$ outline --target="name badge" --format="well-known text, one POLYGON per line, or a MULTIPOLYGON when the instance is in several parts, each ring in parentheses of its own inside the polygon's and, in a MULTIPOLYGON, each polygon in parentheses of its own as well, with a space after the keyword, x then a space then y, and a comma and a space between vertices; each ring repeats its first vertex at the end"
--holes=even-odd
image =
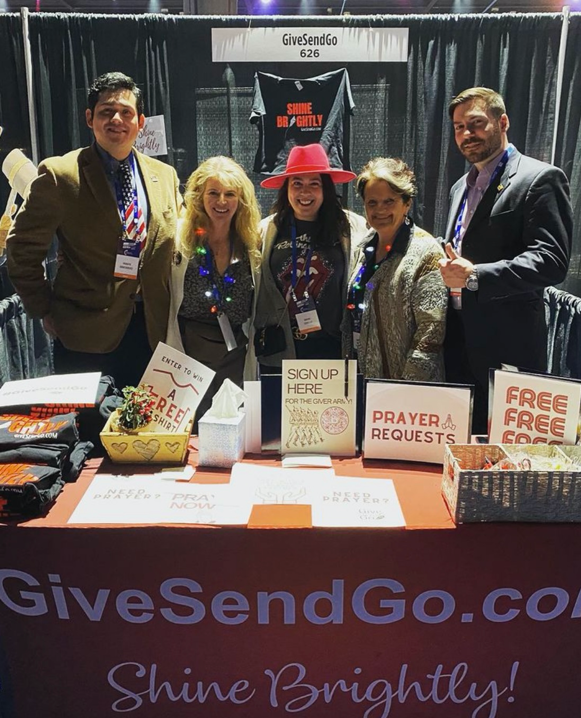
POLYGON ((138 275, 140 251, 141 251, 141 243, 131 240, 124 235, 119 239, 115 263, 114 273, 114 277, 119 278, 136 279, 138 275))
POLYGON ((358 347, 360 338, 360 332, 356 331, 353 331, 352 335, 353 347, 355 351, 358 351, 358 347))
POLYGON ((237 345, 230 322, 228 317, 225 313, 221 312, 218 315, 218 322, 228 351, 231 351, 237 347, 237 345))
POLYGON ((304 334, 321 330, 321 326, 314 300, 310 296, 306 296, 302 299, 296 301, 296 306, 299 311, 295 317, 298 327, 301 333, 304 334))

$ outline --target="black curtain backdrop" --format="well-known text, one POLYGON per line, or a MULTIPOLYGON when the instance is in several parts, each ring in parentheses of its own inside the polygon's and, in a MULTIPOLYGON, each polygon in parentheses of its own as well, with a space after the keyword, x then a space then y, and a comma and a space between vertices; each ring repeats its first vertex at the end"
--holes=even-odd
POLYGON ((581 296, 581 13, 574 13, 570 19, 561 110, 559 121, 558 142, 555 163, 563 168, 570 179, 574 218, 574 237, 573 250, 569 273, 561 288, 577 296, 581 296))
MULTIPOLYGON (((15 148, 20 148, 30 157, 31 155, 26 90, 26 86, 21 19, 18 14, 2 14, 0 18, 0 125, 5 129, 0 139, 0 165, 2 164, 8 152, 15 148)), ((4 177, 0 174, 0 211, 4 211, 10 190, 9 186, 4 177)))
MULTIPOLYGON (((352 63, 347 65, 356 106, 352 124, 351 164, 356 172, 374 155, 402 156, 417 172, 419 192, 413 211, 417 223, 437 235, 444 231, 450 186, 467 168, 455 146, 446 107, 450 99, 464 88, 481 83, 499 90, 505 98, 511 123, 509 138, 522 152, 550 162, 556 103, 557 65, 562 18, 560 14, 383 16, 337 18, 252 17, 252 27, 283 26, 409 27, 410 35, 408 63, 352 63)), ((111 16, 31 13, 30 26, 41 156, 61 154, 91 141, 84 119, 86 92, 92 78, 105 71, 120 70, 134 77, 145 93, 146 115, 165 114, 169 162, 175 166, 183 183, 199 162, 214 154, 230 154, 247 168, 254 182, 264 215, 268 212, 275 194, 258 186, 261 177, 250 172, 258 139, 257 129, 249 124, 254 71, 260 70, 288 77, 311 77, 340 67, 330 63, 237 63, 231 66, 211 61, 211 28, 216 27, 248 27, 249 18, 230 17, 111 16)), ((581 13, 571 15, 557 162, 570 177, 576 217, 573 260, 564 289, 581 296, 581 169, 573 160, 581 145, 581 13)), ((13 84, 8 102, 22 105, 24 98, 22 59, 18 51, 19 16, 0 15, 0 39, 7 38, 12 51, 0 41, 0 61, 8 52, 9 72, 0 72, 0 83, 13 84)), ((344 202, 358 213, 363 209, 351 186, 346 186, 344 202)), ((0 138, 0 148, 11 149, 14 139, 0 138)), ((4 106, 4 84, 0 84, 4 106)))
MULTIPOLYGON (((18 14, 8 14, 1 16, 0 27, 0 124, 3 128, 3 133, 0 137, 0 167, 8 152, 15 148, 22 149, 30 158, 31 154, 25 78, 21 19, 18 14)), ((5 255, 0 255, 0 299, 12 294, 14 289, 9 279, 5 265, 5 255)), ((0 172, 0 214, 4 212, 11 187, 0 172)))

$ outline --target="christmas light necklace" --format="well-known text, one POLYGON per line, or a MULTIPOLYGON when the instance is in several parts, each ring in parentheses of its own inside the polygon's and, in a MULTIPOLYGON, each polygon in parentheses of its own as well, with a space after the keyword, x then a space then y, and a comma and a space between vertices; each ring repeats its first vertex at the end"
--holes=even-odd
MULTIPOLYGON (((357 274, 349 292, 350 300, 347 306, 348 310, 353 311, 357 309, 361 311, 366 307, 363 302, 363 298, 366 288, 373 289, 372 277, 363 287, 361 283, 362 279, 366 272, 370 260, 374 255, 376 248, 372 245, 365 248, 364 260, 357 274)), ((386 254, 384 258, 373 265, 373 271, 374 273, 388 256, 392 248, 392 244, 385 244, 386 254)))
MULTIPOLYGON (((195 251, 199 256, 200 263, 199 268, 199 276, 208 278, 211 288, 205 291, 205 295, 208 299, 211 305, 210 310, 212 314, 217 314, 224 311, 224 303, 228 303, 232 301, 231 291, 236 280, 230 275, 231 265, 230 263, 222 277, 224 284, 224 298, 213 276, 213 253, 209 248, 206 240, 203 246, 198 246, 195 251)), ((232 242, 230 242, 231 251, 229 256, 232 257, 232 242)))

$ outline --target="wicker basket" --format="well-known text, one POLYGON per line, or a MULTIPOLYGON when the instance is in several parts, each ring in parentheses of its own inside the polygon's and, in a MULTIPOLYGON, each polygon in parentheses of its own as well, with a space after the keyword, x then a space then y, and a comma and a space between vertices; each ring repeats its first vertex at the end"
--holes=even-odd
POLYGON ((581 472, 581 446, 574 445, 576 446, 560 446, 559 449, 571 460, 574 465, 574 469, 581 472))
POLYGON ((581 451, 576 447, 562 447, 543 445, 446 445, 442 492, 456 523, 492 521, 551 522, 581 522, 581 472, 571 460, 570 449, 577 449, 575 459, 581 462, 581 451), (540 471, 517 469, 517 463, 525 453, 532 457, 536 455, 560 458, 568 469, 557 471, 540 471), (488 458, 493 464, 503 459, 513 468, 495 471, 481 469, 488 458))

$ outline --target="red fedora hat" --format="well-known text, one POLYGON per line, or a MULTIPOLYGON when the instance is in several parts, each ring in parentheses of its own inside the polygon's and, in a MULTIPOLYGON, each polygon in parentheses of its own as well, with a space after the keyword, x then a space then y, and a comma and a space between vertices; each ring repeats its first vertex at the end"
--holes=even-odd
POLYGON ((261 183, 262 188, 280 189, 288 177, 313 173, 328 174, 335 184, 339 184, 349 182, 356 178, 356 174, 352 172, 331 168, 328 157, 324 149, 319 143, 302 146, 294 146, 289 153, 285 172, 264 179, 261 183))

